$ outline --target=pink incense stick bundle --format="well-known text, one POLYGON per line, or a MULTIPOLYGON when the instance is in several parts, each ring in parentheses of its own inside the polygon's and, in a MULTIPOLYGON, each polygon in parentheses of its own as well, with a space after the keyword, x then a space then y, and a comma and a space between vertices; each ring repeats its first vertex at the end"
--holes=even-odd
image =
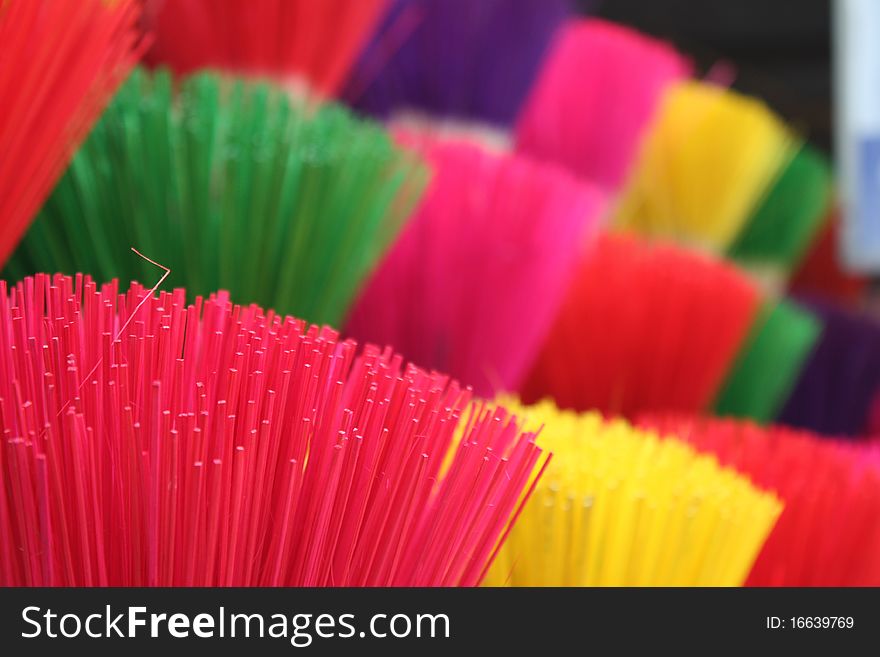
POLYGON ((147 26, 156 38, 147 58, 150 62, 167 66, 180 75, 199 69, 214 68, 240 73, 267 75, 278 78, 299 78, 323 96, 336 96, 360 51, 376 27, 386 8, 386 0, 147 0, 147 26))
POLYGON ((340 341, 336 332, 254 307, 233 306, 223 292, 187 305, 183 289, 157 295, 137 284, 121 294, 115 282, 98 287, 89 277, 38 274, 9 289, 0 283, 0 575, 4 585, 359 585, 475 585, 480 581, 510 523, 525 501, 542 451, 505 411, 478 404, 467 410, 471 393, 446 377, 404 365, 400 356, 368 346, 358 353, 354 341, 340 341))
POLYGON ((560 31, 517 123, 516 134, 517 150, 538 158, 556 162, 612 191, 621 186, 636 155, 642 138, 660 102, 664 90, 676 81, 689 77, 691 64, 671 46, 622 26, 596 19, 571 21, 560 31))
POLYGON ((140 5, 134 0, 120 0, 111 3, 104 0, 1 0, 0 5, 0 148, 0 267, 4 264, 63 171, 71 155, 99 115, 117 86, 135 64, 141 49, 136 25, 140 5))
POLYGON ((702 451, 714 453, 722 464, 736 469, 750 478, 759 487, 777 492, 784 504, 783 512, 758 557, 746 584, 755 586, 880 586, 880 461, 873 447, 835 441, 807 432, 777 426, 767 428, 741 421, 660 416, 643 418, 643 424, 673 433, 702 451))
POLYGON ((347 324, 347 331, 358 339, 395 346, 407 359, 448 373, 474 387, 477 393, 487 397, 498 391, 516 389, 539 348, 560 303, 585 238, 590 236, 603 206, 601 194, 556 167, 540 165, 518 156, 492 154, 470 143, 458 140, 444 141, 423 137, 419 146, 434 171, 432 181, 418 209, 356 303, 347 324))
POLYGON ((527 404, 552 396, 561 408, 592 410, 629 417, 644 411, 702 411, 712 402, 751 325, 761 299, 751 280, 727 263, 669 244, 645 242, 636 237, 620 234, 604 234, 584 258, 535 365, 522 391, 527 404))

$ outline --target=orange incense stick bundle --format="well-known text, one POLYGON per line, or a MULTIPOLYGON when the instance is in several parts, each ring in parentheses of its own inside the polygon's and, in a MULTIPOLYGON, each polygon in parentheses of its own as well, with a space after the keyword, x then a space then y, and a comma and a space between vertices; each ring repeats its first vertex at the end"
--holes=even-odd
POLYGON ((337 94, 357 56, 381 18, 387 4, 386 0, 148 0, 147 25, 156 38, 147 56, 150 63, 167 65, 179 75, 206 68, 303 80, 321 95, 332 96, 337 94))
POLYGON ((136 0, 1 0, 0 5, 0 124, 0 266, 5 262, 60 175, 76 147, 86 134, 117 86, 133 66, 141 50, 136 24, 140 8, 136 0))
POLYGON ((470 392, 444 376, 404 365, 401 357, 369 346, 358 352, 353 341, 340 341, 336 332, 252 306, 233 306, 224 292, 186 304, 184 289, 157 295, 137 284, 122 293, 114 282, 99 287, 88 277, 38 274, 9 289, 0 281, 0 583, 7 585, 477 585, 511 522, 524 500, 542 451, 507 412, 480 403, 469 410, 470 392))
POLYGON ((636 413, 649 410, 703 411, 712 402, 751 325, 759 304, 759 294, 750 281, 734 267, 721 261, 668 244, 650 244, 630 235, 604 235, 584 258, 522 393, 527 404, 551 395, 562 409, 593 410, 630 417, 636 413))
POLYGON ((784 503, 783 512, 758 557, 746 584, 756 586, 877 586, 880 582, 880 462, 871 447, 854 445, 779 426, 766 428, 741 421, 657 416, 643 419, 643 424, 675 434, 702 451, 714 453, 722 464, 735 468, 750 478, 759 487, 775 491, 784 503))

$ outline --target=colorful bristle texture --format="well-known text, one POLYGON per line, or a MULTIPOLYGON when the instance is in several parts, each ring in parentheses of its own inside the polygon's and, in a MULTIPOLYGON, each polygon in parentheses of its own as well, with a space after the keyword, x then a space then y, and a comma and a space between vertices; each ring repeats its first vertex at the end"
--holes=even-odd
POLYGON ((661 108, 644 141, 638 159, 626 184, 616 212, 615 223, 620 229, 629 229, 651 236, 660 236, 722 252, 730 246, 766 194, 787 161, 793 156, 794 138, 783 122, 760 101, 708 83, 692 81, 675 85, 665 95, 661 108))
POLYGON ((360 110, 383 117, 405 110, 505 127, 512 123, 531 85, 554 33, 571 11, 572 0, 396 0, 361 56, 346 88, 346 97, 360 110))
POLYGON ((663 417, 646 420, 645 425, 680 436, 700 450, 716 455, 722 464, 740 471, 759 487, 776 492, 785 505, 745 584, 751 586, 877 586, 880 582, 880 477, 879 459, 867 449, 821 438, 813 434, 781 427, 762 428, 750 423, 727 420, 663 417))
POLYGON ((1 0, 0 5, 0 138, 0 267, 6 261, 66 166, 72 154, 140 54, 141 44, 136 25, 140 9, 136 0, 119 0, 113 3, 102 0, 1 0))
POLYGON ((517 410, 530 423, 541 426, 541 444, 554 454, 545 472, 489 572, 486 584, 525 586, 741 586, 780 511, 781 504, 773 495, 762 492, 733 470, 720 467, 714 457, 702 455, 675 438, 664 439, 654 432, 634 428, 622 420, 607 421, 595 413, 579 414, 557 410, 550 401, 517 410))
POLYGON ((396 236, 423 188, 427 174, 414 155, 397 146, 379 126, 357 119, 342 107, 326 104, 312 111, 290 103, 286 94, 269 85, 236 80, 227 82, 211 74, 200 74, 182 81, 179 95, 173 94, 174 82, 167 72, 152 74, 137 70, 116 96, 56 188, 6 271, 14 279, 39 271, 87 272, 104 280, 150 280, 152 266, 129 255, 131 245, 173 269, 170 282, 198 295, 225 288, 241 303, 257 303, 319 323, 339 325, 359 287, 396 236))
POLYGON ((670 85, 687 77, 691 69, 690 63, 671 46, 625 27, 599 20, 571 20, 556 38, 516 126, 516 146, 519 151, 538 158, 556 162, 610 190, 617 190, 624 181, 639 150, 639 146, 661 101, 664 92, 670 85))
POLYGON ((831 174, 829 164, 823 155, 808 145, 804 145, 789 162, 764 199, 731 246, 729 253, 732 257, 747 264, 778 267, 787 273, 800 262, 827 214, 831 196, 831 174))
POLYGON ((347 324, 347 332, 357 339, 393 346, 413 362, 451 374, 484 396, 517 388, 539 348, 562 299, 584 241, 590 238, 604 202, 600 193, 558 168, 538 164, 517 156, 492 154, 468 142, 439 140, 417 137, 414 146, 424 153, 433 169, 432 181, 418 209, 356 303, 347 324))
POLYGON ((760 302, 757 290, 745 276, 725 262, 669 244, 647 242, 633 235, 603 235, 583 259, 533 369, 524 386, 522 394, 528 403, 552 396, 562 408, 597 411, 628 417, 645 410, 704 411, 712 403, 752 324, 760 302))
POLYGON ((540 465, 541 449, 503 409, 470 403, 470 393, 444 375, 423 372, 387 350, 339 340, 336 332, 255 307, 233 306, 225 291, 187 305, 183 289, 157 295, 137 284, 122 293, 115 282, 99 287, 87 276, 38 275, 9 290, 0 282, 0 426, 3 436, 0 464, 0 582, 5 585, 477 585, 540 465))
POLYGON ((858 305, 868 289, 869 279, 865 276, 848 271, 843 265, 840 250, 840 239, 841 225, 839 208, 834 207, 825 219, 815 239, 795 271, 789 282, 790 290, 796 294, 820 296, 840 303, 846 306, 853 307, 858 305))
POLYGON ((821 333, 822 327, 821 321, 806 309, 790 300, 765 303, 734 363, 714 404, 714 412, 721 416, 746 417, 764 423, 774 419, 789 396, 821 333))
POLYGON ((799 300, 821 319, 823 327, 819 341, 806 363, 778 418, 781 423, 825 434, 857 437, 865 431, 873 398, 880 388, 880 325, 872 316, 814 298, 803 297, 799 300))
POLYGON ((177 73, 184 74, 207 68, 295 81, 325 96, 337 95, 359 53, 380 21, 389 0, 147 0, 147 30, 152 34, 153 44, 146 57, 151 63, 168 66, 177 73))

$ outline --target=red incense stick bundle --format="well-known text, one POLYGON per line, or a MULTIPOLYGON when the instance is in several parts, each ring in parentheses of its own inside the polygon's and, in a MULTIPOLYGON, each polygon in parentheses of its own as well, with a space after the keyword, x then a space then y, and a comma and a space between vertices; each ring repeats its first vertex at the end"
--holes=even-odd
POLYGON ((117 86, 136 62, 141 48, 135 24, 140 11, 136 0, 119 0, 113 3, 102 0, 3 0, 0 4, 0 145, 0 266, 5 262, 60 175, 76 147, 86 134, 117 86))
POLYGON ((573 272, 585 238, 591 237, 603 204, 602 194, 557 167, 541 165, 519 156, 496 155, 462 140, 437 140, 425 136, 413 138, 433 169, 433 178, 420 205, 399 238, 364 289, 349 318, 347 329, 355 338, 395 346, 407 359, 449 373, 484 395, 517 389, 547 332, 573 272))
POLYGON ((336 95, 360 51, 383 15, 388 0, 148 0, 147 24, 156 39, 147 57, 152 63, 167 65, 179 75, 206 68, 216 68, 234 72, 269 75, 278 78, 298 78, 308 82, 313 89, 325 96, 336 95))
POLYGON ((527 404, 551 395, 560 407, 634 417, 635 413, 651 410, 699 411, 708 408, 750 328, 760 297, 751 282, 731 265, 673 245, 651 244, 629 235, 603 235, 583 260, 523 391, 527 404))
POLYGON ((793 292, 821 297, 838 301, 847 306, 856 306, 864 296, 869 284, 869 278, 845 270, 841 261, 839 245, 841 228, 840 223, 839 208, 834 208, 829 214, 818 234, 795 270, 789 286, 793 292))
POLYGON ((780 427, 763 428, 747 422, 658 416, 644 419, 643 423, 664 431, 671 431, 700 450, 716 454, 722 464, 735 468, 750 478, 757 486, 777 492, 784 504, 783 512, 759 555, 746 584, 756 586, 876 586, 880 583, 880 463, 871 448, 834 441, 806 432, 780 427))
POLYGON ((0 583, 13 585, 475 585, 480 581, 532 476, 541 451, 506 411, 479 404, 465 414, 471 394, 444 376, 404 365, 401 356, 339 339, 336 332, 254 307, 233 306, 223 292, 187 305, 183 289, 157 295, 137 284, 120 293, 115 282, 98 287, 89 277, 38 274, 9 289, 0 281, 0 583))

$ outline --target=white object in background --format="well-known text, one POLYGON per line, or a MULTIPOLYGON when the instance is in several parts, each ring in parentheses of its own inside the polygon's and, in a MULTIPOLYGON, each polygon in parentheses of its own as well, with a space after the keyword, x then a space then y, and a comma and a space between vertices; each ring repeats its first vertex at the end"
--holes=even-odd
POLYGON ((839 199, 843 216, 841 249, 844 263, 850 271, 864 273, 880 273, 880 0, 834 0, 833 32, 835 136, 839 199))

